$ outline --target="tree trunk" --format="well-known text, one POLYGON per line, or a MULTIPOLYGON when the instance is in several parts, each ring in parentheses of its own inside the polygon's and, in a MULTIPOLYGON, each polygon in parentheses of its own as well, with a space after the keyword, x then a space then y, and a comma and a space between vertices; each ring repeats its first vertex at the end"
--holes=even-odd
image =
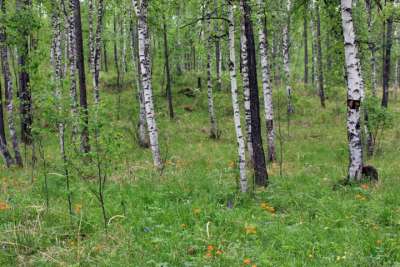
POLYGON ((275 145, 275 140, 273 108, 272 91, 271 79, 270 74, 268 54, 268 44, 266 24, 265 7, 262 0, 257 0, 258 4, 258 11, 259 37, 259 46, 261 62, 262 74, 262 82, 264 101, 264 107, 266 124, 268 147, 268 159, 271 163, 276 160, 275 145))
POLYGON ((90 56, 92 57, 91 61, 93 65, 92 68, 93 83, 94 95, 94 99, 96 104, 99 104, 100 100, 99 83, 100 65, 101 49, 101 41, 103 25, 104 7, 103 0, 99 0, 98 2, 97 19, 97 25, 95 37, 93 45, 93 54, 90 56))
MULTIPOLYGON (((303 29, 303 33, 304 51, 304 84, 307 85, 308 85, 308 79, 309 75, 308 72, 309 64, 308 45, 308 25, 307 16, 308 15, 304 14, 303 29)), ((307 11, 308 11, 307 7, 306 10, 307 11)))
POLYGON ((350 158, 348 174, 348 180, 351 182, 361 180, 362 176, 363 160, 361 132, 360 109, 361 104, 364 94, 364 86, 361 71, 361 65, 358 56, 358 50, 354 28, 352 14, 352 0, 341 0, 341 9, 343 33, 344 37, 346 70, 348 79, 347 80, 348 90, 347 99, 347 107, 348 111, 347 116, 347 126, 350 158))
POLYGON ((318 64, 317 68, 318 72, 318 89, 321 105, 324 109, 325 107, 325 99, 324 82, 323 71, 322 54, 321 37, 320 18, 319 3, 316 3, 316 9, 315 7, 317 19, 317 27, 316 31, 317 37, 317 58, 318 64))
MULTIPOLYGON (((218 37, 215 37, 215 55, 216 71, 217 81, 217 85, 216 89, 221 91, 222 86, 222 82, 221 75, 222 71, 221 50, 221 44, 220 40, 218 36, 219 30, 219 23, 217 18, 214 22, 214 34, 218 37)), ((218 10, 218 0, 214 0, 214 4, 215 14, 214 12, 215 17, 219 17, 218 10)))
POLYGON ((136 0, 132 0, 134 6, 138 17, 139 45, 139 51, 142 80, 143 86, 145 109, 146 113, 146 117, 150 139, 150 146, 152 151, 154 164, 157 169, 162 169, 163 165, 161 158, 158 137, 158 131, 155 118, 154 110, 151 73, 150 48, 148 25, 148 0, 141 0, 139 7, 136 0))
POLYGON ((312 37, 312 47, 311 45, 312 50, 311 73, 311 79, 312 87, 315 88, 316 74, 316 56, 316 40, 315 25, 314 10, 312 10, 311 14, 310 25, 312 37))
POLYGON ((174 119, 174 114, 172 98, 171 83, 170 69, 169 60, 168 40, 167 33, 167 28, 165 16, 164 14, 163 21, 164 19, 163 25, 163 29, 164 49, 165 64, 166 70, 166 78, 167 82, 166 87, 166 96, 167 94, 169 113, 170 119, 174 119))
POLYGON ((284 68, 286 79, 286 87, 288 103, 287 110, 288 114, 290 114, 294 113, 294 108, 292 102, 292 92, 291 81, 290 60, 290 32, 289 34, 290 28, 290 16, 291 4, 291 0, 287 0, 287 22, 284 26, 283 31, 283 58, 284 68))
MULTIPOLYGON (((12 77, 9 64, 8 50, 6 40, 7 38, 5 30, 2 26, 0 29, 0 35, 1 57, 2 69, 4 80, 6 101, 8 122, 8 126, 14 152, 16 164, 21 167, 23 166, 23 163, 19 148, 18 138, 15 127, 15 122, 14 107, 13 86, 12 77)), ((3 0, 1 0, 0 6, 2 11, 2 14, 6 14, 5 4, 3 0)), ((12 163, 12 158, 10 155, 11 161, 7 156, 6 162, 12 163)))
POLYGON ((0 85, 0 151, 4 159, 6 166, 9 167, 14 163, 13 159, 7 147, 7 145, 5 133, 4 121, 3 106, 2 92, 1 83, 0 85))
POLYGON ((80 102, 80 107, 82 112, 81 117, 82 121, 81 138, 81 150, 85 153, 90 152, 89 135, 89 119, 87 99, 86 81, 85 70, 82 33, 81 15, 80 6, 80 0, 69 0, 73 1, 74 13, 75 38, 76 60, 78 72, 79 80, 80 102))
POLYGON ((95 0, 88 0, 88 16, 89 36, 89 68, 92 74, 93 72, 94 74, 94 62, 95 44, 94 25, 94 21, 93 17, 94 13, 94 5, 93 1, 95 0))
MULTIPOLYGON (((391 68, 391 50, 392 46, 393 24, 393 17, 391 14, 386 20, 386 40, 384 57, 383 74, 383 94, 381 106, 386 108, 388 107, 389 95, 390 76, 391 68)), ((388 1, 391 2, 393 1, 388 1)))
POLYGON ((233 109, 234 115, 235 131, 237 140, 238 148, 238 155, 240 179, 240 188, 241 192, 247 192, 248 188, 248 183, 246 175, 245 145, 244 137, 242 132, 240 110, 238 95, 236 68, 235 43, 235 20, 233 8, 233 0, 227 0, 228 4, 229 28, 229 45, 230 57, 229 66, 231 86, 232 102, 233 109))
MULTIPOLYGON (((21 125, 21 138, 22 142, 28 145, 32 144, 32 136, 31 131, 33 119, 32 110, 32 104, 30 84, 30 76, 29 76, 27 60, 29 51, 29 46, 28 41, 29 33, 25 32, 21 34, 23 40, 20 44, 18 51, 19 77, 19 93, 20 103, 21 125)), ((30 8, 30 2, 26 0, 17 0, 17 10, 28 9, 30 8)))
POLYGON ((108 63, 107 48, 107 43, 105 39, 103 42, 103 58, 102 58, 104 65, 104 71, 107 72, 108 72, 108 63))
MULTIPOLYGON (((253 154, 254 154, 253 150, 252 137, 251 139, 252 133, 251 135, 252 130, 251 123, 251 112, 250 93, 249 76, 248 63, 247 46, 247 42, 245 32, 245 22, 242 16, 241 25, 241 50, 240 48, 241 53, 240 57, 242 62, 241 66, 242 80, 243 84, 244 106, 245 114, 246 138, 247 146, 250 162, 253 162, 253 154)), ((244 12, 242 9, 241 11, 243 14, 244 12)))
POLYGON ((243 12, 243 18, 245 26, 246 43, 247 51, 247 62, 249 74, 250 95, 251 109, 251 124, 252 132, 253 156, 253 163, 255 180, 255 184, 259 186, 267 186, 268 182, 268 176, 267 174, 265 156, 262 141, 260 117, 258 87, 256 65, 257 67, 256 58, 256 52, 254 40, 253 28, 251 20, 251 10, 247 0, 240 0, 243 12))
POLYGON ((206 23, 207 37, 207 75, 208 97, 208 109, 210 121, 210 137, 216 140, 219 136, 216 117, 214 108, 213 95, 212 75, 211 70, 211 54, 212 48, 211 41, 212 43, 211 36, 211 20, 210 22, 211 13, 209 12, 208 11, 206 23))
POLYGON ((137 134, 139 145, 143 148, 149 148, 149 140, 147 131, 146 116, 144 101, 143 88, 141 78, 141 72, 139 59, 138 42, 137 43, 138 29, 136 24, 135 26, 132 17, 131 19, 131 35, 132 45, 131 43, 132 48, 131 50, 132 54, 132 58, 134 73, 136 73, 135 77, 137 89, 137 93, 139 106, 139 120, 137 130, 137 134))
POLYGON ((368 47, 370 51, 371 55, 370 54, 371 70, 371 80, 372 96, 376 96, 377 87, 376 68, 377 70, 376 64, 375 47, 375 43, 373 42, 372 33, 372 0, 366 0, 367 21, 368 27, 368 47))

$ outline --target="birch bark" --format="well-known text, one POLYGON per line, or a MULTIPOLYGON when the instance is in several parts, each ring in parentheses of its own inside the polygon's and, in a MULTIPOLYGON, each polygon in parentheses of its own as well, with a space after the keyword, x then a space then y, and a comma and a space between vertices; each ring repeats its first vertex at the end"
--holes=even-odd
POLYGON ((347 106, 348 110, 347 117, 347 126, 349 146, 349 163, 348 178, 349 182, 361 180, 362 176, 363 159, 362 148, 361 133, 360 110, 361 102, 364 96, 364 86, 361 71, 361 65, 358 56, 358 50, 356 42, 356 37, 354 29, 352 14, 352 0, 341 0, 341 12, 345 49, 345 60, 346 66, 348 91, 347 96, 347 106))
POLYGON ((148 0, 141 0, 138 4, 138 0, 132 0, 133 5, 137 13, 138 19, 138 29, 139 49, 139 53, 141 72, 143 87, 144 98, 146 117, 148 128, 149 135, 150 139, 150 145, 153 156, 154 166, 159 169, 162 169, 163 165, 161 158, 158 137, 158 131, 155 118, 154 109, 152 90, 151 71, 150 51, 149 47, 150 47, 148 27, 147 21, 148 9, 148 0))
POLYGON ((262 77, 262 82, 264 101, 264 108, 266 124, 267 133, 268 149, 268 160, 272 162, 276 160, 275 145, 275 140, 273 108, 272 91, 271 79, 270 74, 268 54, 267 33, 266 24, 265 26, 266 17, 264 12, 265 8, 264 4, 262 0, 257 0, 258 6, 258 13, 257 13, 259 28, 259 48, 261 61, 262 77))
POLYGON ((233 0, 227 0, 228 4, 229 28, 229 45, 230 57, 229 66, 231 86, 232 102, 234 114, 234 118, 235 130, 237 140, 239 161, 240 185, 241 192, 247 192, 248 188, 248 183, 246 175, 245 145, 244 137, 242 132, 240 110, 238 95, 236 67, 235 42, 235 24, 234 13, 233 0))
POLYGON ((294 113, 294 108, 292 102, 292 92, 291 81, 290 60, 290 35, 289 31, 290 27, 290 16, 291 4, 291 0, 287 0, 287 21, 283 29, 283 48, 282 46, 283 54, 283 58, 284 68, 286 79, 286 88, 288 103, 287 110, 288 114, 290 114, 294 113))

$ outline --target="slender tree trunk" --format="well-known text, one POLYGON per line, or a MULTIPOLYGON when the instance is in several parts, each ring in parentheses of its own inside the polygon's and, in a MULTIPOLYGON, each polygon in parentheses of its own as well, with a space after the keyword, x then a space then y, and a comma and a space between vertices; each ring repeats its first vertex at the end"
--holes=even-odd
POLYGON ((107 72, 108 72, 108 62, 107 47, 107 43, 105 39, 103 42, 103 57, 102 59, 104 63, 104 71, 107 72))
MULTIPOLYGON (((383 74, 383 92, 382 103, 382 107, 388 107, 389 95, 390 76, 391 68, 391 52, 392 46, 393 24, 393 17, 391 14, 386 20, 386 41, 384 57, 383 74)), ((393 1, 388 1, 391 2, 393 1)))
POLYGON ((88 14, 89 34, 89 68, 92 74, 93 72, 94 74, 94 62, 95 44, 94 25, 94 5, 93 1, 95 0, 88 0, 88 14))
POLYGON ((89 123, 89 119, 87 99, 86 80, 83 48, 82 29, 81 19, 80 2, 79 0, 69 0, 73 1, 74 13, 75 38, 76 60, 78 72, 79 80, 80 102, 80 107, 82 112, 81 117, 82 122, 81 137, 81 148, 84 153, 90 152, 89 135, 89 128, 88 130, 89 123))
POLYGON ((287 0, 287 22, 284 26, 283 31, 283 56, 284 68, 286 79, 286 87, 288 103, 287 110, 288 114, 290 114, 294 113, 294 108, 292 102, 292 92, 291 81, 290 60, 290 32, 289 34, 290 28, 290 16, 291 4, 291 0, 287 0))
MULTIPOLYGON (((28 145, 32 144, 32 136, 31 131, 33 119, 32 110, 32 104, 30 84, 30 76, 28 70, 28 62, 27 62, 29 51, 29 46, 28 41, 29 35, 28 31, 21 34, 23 40, 20 44, 18 53, 19 77, 19 93, 20 103, 21 125, 21 138, 22 142, 28 145)), ((26 0, 17 0, 17 10, 28 9, 30 8, 30 1, 26 0)))
MULTIPOLYGON (((222 82, 221 75, 222 71, 221 52, 221 44, 220 40, 217 36, 215 39, 215 57, 216 69, 217 81, 217 85, 216 89, 221 91, 222 86, 222 82)), ((218 20, 214 20, 214 34, 218 36, 219 28, 219 24, 218 20)), ((218 17, 218 8, 219 8, 218 4, 218 0, 214 0, 215 17, 218 17)))
POLYGON ((114 38, 114 61, 115 67, 117 74, 117 91, 118 95, 117 112, 117 120, 120 120, 121 91, 121 71, 119 62, 118 47, 117 41, 118 37, 117 24, 117 18, 115 12, 114 14, 113 20, 114 38))
POLYGON ((211 13, 209 12, 208 11, 206 23, 207 37, 207 72, 208 100, 208 109, 210 121, 210 137, 216 140, 219 136, 217 122, 214 108, 213 93, 212 77, 211 68, 211 54, 212 48, 211 41, 212 43, 211 36, 211 20, 210 22, 211 13))
POLYGON ((376 97, 377 85, 377 77, 376 70, 377 68, 375 52, 376 51, 375 44, 373 41, 372 34, 372 0, 366 0, 367 21, 368 27, 368 47, 370 51, 371 73, 371 81, 372 95, 376 97))
POLYGON ((312 45, 311 47, 312 49, 311 76, 312 87, 315 88, 316 74, 316 57, 317 59, 316 54, 316 41, 315 26, 314 11, 312 8, 311 15, 310 23, 312 38, 312 45))
POLYGON ((256 58, 256 52, 254 40, 253 28, 251 20, 251 10, 247 0, 241 0, 240 3, 243 11, 243 18, 245 26, 246 43, 247 51, 247 62, 249 73, 250 96, 251 108, 251 122, 252 132, 253 156, 253 163, 255 180, 255 184, 259 186, 267 186, 268 182, 268 176, 267 174, 265 156, 262 141, 260 117, 258 87, 256 65, 257 67, 256 58))
MULTIPOLYGON (((241 68, 243 87, 244 105, 245 115, 246 137, 247 146, 250 162, 253 162, 253 153, 254 155, 253 148, 252 140, 251 114, 250 92, 249 77, 248 62, 247 47, 247 41, 245 33, 245 23, 242 17, 241 24, 241 50, 240 48, 241 53, 240 57, 242 63, 241 68)), ((244 12, 242 9, 241 11, 243 14, 244 12)))
POLYGON ((141 78, 141 72, 139 59, 138 42, 137 43, 138 29, 136 24, 135 26, 132 18, 131 20, 131 30, 132 50, 131 48, 132 54, 132 58, 134 73, 136 73, 136 83, 138 96, 139 108, 139 119, 137 131, 137 135, 139 144, 142 148, 148 148, 150 145, 147 131, 146 116, 144 101, 144 96, 142 83, 141 78))
POLYGON ((2 92, 1 83, 0 86, 0 151, 4 159, 4 161, 7 167, 10 167, 14 162, 12 157, 7 147, 7 143, 6 139, 4 122, 3 105, 2 92))
MULTIPOLYGON (((4 27, 0 27, 0 42, 2 70, 4 79, 6 102, 8 122, 8 126, 14 152, 16 164, 21 167, 23 166, 23 163, 19 148, 18 138, 15 127, 15 122, 14 107, 13 86, 12 77, 9 64, 8 50, 6 41, 7 37, 4 27)), ((0 0, 0 6, 3 13, 5 16, 6 12, 4 0, 0 0)), ((6 159, 6 163, 11 164, 13 161, 11 156, 9 157, 5 156, 6 152, 2 153, 6 159)), ((5 138, 3 142, 5 144, 5 138)))
MULTIPOLYGON (((308 85, 308 81, 309 73, 308 75, 309 64, 308 45, 308 25, 307 16, 308 15, 304 14, 303 29, 303 33, 304 51, 304 84, 307 85, 308 85)), ((307 7, 306 10, 307 11, 308 11, 307 7)))
POLYGON ((236 67, 235 44, 235 20, 233 6, 234 5, 233 0, 227 0, 228 5, 229 27, 229 46, 230 56, 229 67, 231 84, 232 104, 233 108, 234 116, 235 129, 238 147, 238 155, 240 179, 240 188, 241 192, 247 192, 248 188, 248 183, 246 175, 245 145, 244 137, 242 132, 240 110, 238 95, 236 67))
POLYGON ((167 94, 169 113, 170 119, 174 119, 174 114, 172 98, 171 79, 170 73, 169 56, 168 43, 167 30, 166 19, 164 14, 163 20, 164 20, 163 24, 163 28, 164 48, 164 52, 166 71, 166 77, 167 81, 166 88, 166 96, 167 94))
POLYGON ((348 179, 351 182, 361 180, 362 176, 363 160, 361 132, 360 110, 361 104, 364 94, 364 86, 361 71, 361 65, 358 56, 358 50, 356 42, 356 37, 354 29, 352 14, 352 0, 341 0, 341 10, 343 31, 345 48, 345 55, 348 89, 348 95, 347 106, 348 110, 347 117, 347 126, 349 146, 350 160, 349 164, 348 179))
POLYGON ((104 7, 103 0, 99 0, 98 2, 97 19, 97 25, 95 37, 94 42, 92 45, 93 47, 92 56, 91 54, 92 59, 90 61, 92 64, 92 75, 93 81, 94 99, 96 104, 99 104, 100 100, 99 83, 100 65, 101 49, 101 41, 103 25, 104 7))
POLYGON ((76 51, 75 28, 74 15, 75 5, 73 0, 69 0, 69 11, 66 6, 64 0, 62 0, 63 10, 64 8, 64 13, 67 18, 68 39, 69 47, 68 59, 70 80, 70 98, 71 100, 70 105, 70 109, 72 120, 72 137, 74 141, 78 134, 78 106, 77 89, 76 72, 77 66, 76 57, 77 53, 76 51))
POLYGON ((272 89, 269 65, 268 52, 268 44, 266 23, 265 8, 262 0, 257 0, 258 4, 258 13, 259 35, 259 48, 261 61, 262 75, 262 81, 264 101, 264 106, 266 125, 267 132, 268 150, 268 160, 272 162, 276 160, 275 143, 274 119, 273 112, 272 89))
POLYGON ((321 37, 320 18, 319 3, 316 3, 316 7, 317 25, 316 34, 317 32, 317 54, 318 68, 317 66, 318 74, 318 88, 321 105, 324 109, 325 107, 325 101, 324 80, 323 71, 322 58, 322 54, 321 37))
POLYGON ((138 17, 139 45, 139 50, 141 71, 143 87, 145 108, 146 113, 146 117, 150 139, 150 146, 152 151, 154 164, 157 169, 162 169, 163 165, 161 158, 158 137, 158 131, 155 118, 152 87, 151 72, 150 47, 148 25, 148 0, 141 0, 139 7, 136 0, 132 0, 134 6, 138 17))

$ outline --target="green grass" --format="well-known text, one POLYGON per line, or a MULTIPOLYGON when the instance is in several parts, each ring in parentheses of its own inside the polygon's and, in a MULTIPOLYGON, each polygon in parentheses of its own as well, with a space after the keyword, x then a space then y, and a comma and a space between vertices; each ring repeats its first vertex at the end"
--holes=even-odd
MULTIPOLYGON (((116 93, 111 91, 103 92, 104 107, 100 141, 103 166, 108 173, 105 193, 108 224, 107 234, 104 228, 99 203, 92 191, 97 189, 95 161, 75 154, 70 144, 68 152, 70 158, 71 184, 74 214, 71 218, 68 213, 67 194, 57 144, 56 132, 52 129, 41 133, 46 155, 50 207, 46 209, 45 200, 43 163, 37 152, 38 160, 34 169, 30 165, 30 147, 27 152, 28 166, 23 170, 0 170, 0 202, 7 204, 9 209, 0 210, 0 266, 51 266, 68 265, 83 266, 243 266, 246 258, 257 266, 400 266, 400 180, 399 149, 400 126, 396 123, 394 129, 386 131, 376 156, 368 161, 379 169, 381 181, 365 190, 357 185, 332 190, 333 184, 345 177, 348 161, 345 123, 344 88, 338 97, 329 99, 327 108, 322 110, 316 97, 306 90, 296 90, 296 115, 292 118, 289 137, 286 119, 281 122, 283 137, 283 177, 279 177, 279 164, 269 165, 270 183, 268 189, 257 189, 253 195, 237 195, 236 143, 234 135, 229 92, 217 92, 215 96, 219 125, 223 135, 217 142, 207 137, 208 121, 205 89, 196 99, 174 94, 177 120, 170 121, 167 114, 165 100, 156 85, 156 107, 162 152, 168 162, 162 176, 153 170, 151 153, 138 147, 135 140, 134 127, 137 120, 137 106, 131 88, 127 88, 122 95, 121 121, 116 120, 116 93), (270 213, 262 208, 262 202, 275 208, 276 213, 270 213), (193 113, 183 110, 184 105, 193 105, 193 113), (233 201, 234 209, 227 208, 227 201, 233 201), (207 248, 210 244, 214 247, 209 258, 207 248)), ((175 91, 195 82, 195 78, 176 82, 175 91)), ((399 118, 399 110, 392 108, 396 122, 399 118)), ((281 115, 285 116, 283 98, 281 115)), ((37 125, 46 122, 45 117, 37 125)))

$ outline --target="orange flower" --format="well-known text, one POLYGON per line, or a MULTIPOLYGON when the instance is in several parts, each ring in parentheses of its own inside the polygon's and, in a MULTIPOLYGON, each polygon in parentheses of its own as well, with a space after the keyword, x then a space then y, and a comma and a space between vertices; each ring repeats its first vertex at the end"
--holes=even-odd
POLYGON ((214 246, 210 245, 207 246, 207 251, 210 252, 214 250, 214 246))
POLYGON ((246 259, 243 260, 243 264, 246 265, 250 265, 252 263, 251 259, 246 258, 246 259))
POLYGON ((212 255, 209 251, 205 256, 209 258, 213 257, 212 256, 212 255))
POLYGON ((252 267, 257 267, 256 264, 253 264, 252 267))
POLYGON ((266 211, 271 213, 275 213, 276 212, 275 208, 264 202, 262 203, 260 204, 262 205, 260 205, 262 209, 266 211))
POLYGON ((0 211, 2 211, 10 209, 10 207, 7 203, 3 202, 0 202, 0 211))
POLYGON ((223 251, 221 250, 217 250, 216 253, 218 255, 222 255, 223 253, 223 251))
POLYGON ((361 186, 360 187, 365 190, 368 190, 369 189, 369 185, 367 184, 361 184, 361 186))

